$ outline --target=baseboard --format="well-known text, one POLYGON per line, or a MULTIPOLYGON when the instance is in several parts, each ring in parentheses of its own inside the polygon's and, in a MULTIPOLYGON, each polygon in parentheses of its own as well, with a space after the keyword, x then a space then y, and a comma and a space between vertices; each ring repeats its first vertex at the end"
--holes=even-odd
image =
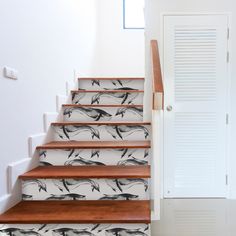
POLYGON ((44 132, 47 133, 49 129, 52 122, 54 122, 58 121, 58 119, 59 113, 57 112, 47 112, 43 114, 45 115, 43 117, 44 121, 44 132))
POLYGON ((78 88, 77 83, 73 82, 68 82, 70 81, 66 82, 66 95, 69 96, 70 96, 71 90, 77 90, 78 88))
POLYGON ((19 161, 12 163, 8 166, 8 190, 9 194, 13 192, 17 183, 18 179, 18 176, 34 168, 38 165, 38 161, 39 160, 30 158, 26 158, 19 161))
POLYGON ((13 206, 18 202, 19 202, 19 199, 17 199, 17 196, 14 200, 13 197, 11 194, 7 194, 1 197, 0 198, 0 214, 4 213, 6 211, 13 206))
POLYGON ((56 98, 56 108, 57 112, 60 112, 61 108, 61 106, 67 102, 68 96, 62 95, 57 95, 56 98))
POLYGON ((29 157, 33 157, 35 152, 36 147, 44 143, 46 139, 46 133, 39 133, 41 134, 36 134, 29 137, 29 157))
POLYGON ((30 170, 38 165, 37 159, 27 158, 26 158, 19 161, 12 163, 8 166, 8 173, 7 177, 8 187, 8 194, 4 195, 5 196, 0 197, 0 214, 4 213, 7 210, 16 204, 21 200, 21 185, 18 176, 30 170))

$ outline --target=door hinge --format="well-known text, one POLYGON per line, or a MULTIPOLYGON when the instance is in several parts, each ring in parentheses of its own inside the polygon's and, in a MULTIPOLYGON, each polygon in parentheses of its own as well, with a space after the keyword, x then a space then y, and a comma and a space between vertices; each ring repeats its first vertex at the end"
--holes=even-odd
POLYGON ((230 29, 228 27, 227 32, 227 38, 229 41, 230 33, 230 29))
POLYGON ((228 185, 228 175, 224 176, 226 177, 226 185, 228 185))
POLYGON ((227 51, 227 63, 229 63, 229 58, 230 54, 229 56, 229 51, 227 51))
POLYGON ((226 123, 228 126, 229 122, 229 114, 227 112, 226 117, 226 123))

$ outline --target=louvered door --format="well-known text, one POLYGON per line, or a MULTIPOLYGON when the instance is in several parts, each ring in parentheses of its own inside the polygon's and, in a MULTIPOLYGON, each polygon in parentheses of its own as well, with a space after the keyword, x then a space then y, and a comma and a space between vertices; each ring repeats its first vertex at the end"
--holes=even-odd
POLYGON ((197 15, 189 16, 164 16, 164 77, 165 83, 164 142, 164 197, 224 197, 226 188, 226 118, 227 96, 227 40, 228 18, 224 15, 197 15))

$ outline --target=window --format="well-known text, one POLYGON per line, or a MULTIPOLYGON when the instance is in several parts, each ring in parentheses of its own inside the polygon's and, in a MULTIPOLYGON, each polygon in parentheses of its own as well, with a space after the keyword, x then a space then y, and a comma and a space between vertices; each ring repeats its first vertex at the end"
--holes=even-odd
POLYGON ((124 29, 144 29, 144 0, 123 0, 123 25, 124 29))

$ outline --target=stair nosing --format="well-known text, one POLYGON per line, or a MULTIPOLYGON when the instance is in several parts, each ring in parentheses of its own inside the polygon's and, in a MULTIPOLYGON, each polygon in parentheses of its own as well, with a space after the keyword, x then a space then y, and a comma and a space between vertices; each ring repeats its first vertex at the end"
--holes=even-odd
POLYGON ((123 108, 130 107, 142 107, 144 106, 140 104, 136 105, 134 105, 132 104, 133 105, 128 104, 130 105, 126 104, 128 105, 120 104, 109 105, 107 104, 108 105, 104 104, 81 104, 83 105, 79 104, 62 104, 62 107, 96 107, 94 108, 99 107, 123 107, 121 108, 125 107, 123 108))
POLYGON ((111 77, 100 77, 96 78, 84 77, 80 78, 79 76, 78 80, 145 80, 145 78, 143 77, 122 77, 120 78, 114 77, 115 78, 111 77))
POLYGON ((18 203, 6 212, 0 216, 0 224, 50 224, 54 223, 59 224, 83 224, 98 223, 102 224, 111 223, 117 224, 122 223, 140 223, 149 224, 151 221, 151 211, 150 200, 139 200, 125 201, 119 200, 113 201, 95 200, 87 200, 85 201, 82 200, 78 201, 22 201, 18 203), (91 215, 87 214, 85 218, 83 212, 87 213, 91 211, 91 215), (131 212, 129 208, 133 209, 131 212))
POLYGON ((144 90, 111 90, 113 89, 109 90, 82 90, 78 89, 80 90, 71 90, 71 93, 107 93, 105 92, 112 93, 122 93, 126 92, 133 93, 131 92, 136 93, 144 93, 144 90))
POLYGON ((93 179, 120 179, 129 178, 131 179, 136 178, 140 178, 149 179, 151 176, 150 169, 150 165, 145 166, 39 166, 19 176, 19 179, 23 180, 38 179, 82 179, 92 178, 93 179))
POLYGON ((117 121, 105 121, 107 122, 101 121, 103 122, 99 121, 95 121, 93 122, 52 122, 51 125, 53 126, 70 125, 86 125, 84 124, 91 125, 151 125, 151 122, 141 122, 143 121, 139 122, 131 121, 125 122, 121 121, 123 122, 117 121))
POLYGON ((149 141, 100 141, 89 141, 89 145, 87 141, 53 141, 42 145, 38 146, 37 145, 36 150, 45 149, 65 149, 69 148, 76 149, 94 149, 92 148, 101 149, 117 149, 121 148, 134 149, 146 149, 151 148, 151 142, 149 141))

